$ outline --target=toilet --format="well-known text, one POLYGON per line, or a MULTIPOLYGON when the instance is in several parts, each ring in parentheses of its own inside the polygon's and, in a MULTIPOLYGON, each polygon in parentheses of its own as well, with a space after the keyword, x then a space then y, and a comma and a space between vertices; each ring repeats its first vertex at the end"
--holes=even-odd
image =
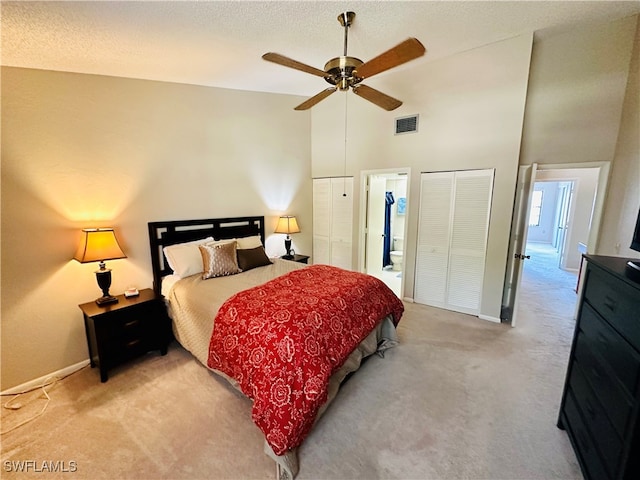
POLYGON ((401 271, 402 269, 403 252, 404 248, 403 242, 403 238, 399 237, 393 237, 393 249, 390 253, 390 256, 392 264, 392 269, 395 271, 401 271))

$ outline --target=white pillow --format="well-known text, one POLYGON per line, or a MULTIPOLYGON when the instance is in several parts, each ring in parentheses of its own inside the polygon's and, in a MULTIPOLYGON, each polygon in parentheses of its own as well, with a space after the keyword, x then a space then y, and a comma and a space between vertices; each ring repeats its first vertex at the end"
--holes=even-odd
POLYGON ((262 245, 261 238, 260 236, 251 236, 249 237, 237 238, 237 250, 247 249, 251 249, 263 246, 262 245))
POLYGON ((203 263, 201 254, 198 245, 209 243, 213 241, 213 237, 208 237, 204 239, 168 246, 163 249, 168 264, 175 274, 182 278, 203 272, 203 263))

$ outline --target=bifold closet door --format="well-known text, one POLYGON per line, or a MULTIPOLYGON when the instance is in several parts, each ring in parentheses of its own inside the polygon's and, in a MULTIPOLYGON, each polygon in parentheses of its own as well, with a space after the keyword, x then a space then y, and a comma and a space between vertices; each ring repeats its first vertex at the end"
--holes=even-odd
POLYGON ((474 315, 479 314, 483 282, 494 173, 493 169, 451 172, 423 173, 421 177, 421 191, 414 301, 474 315))
POLYGON ((352 268, 353 201, 353 177, 340 177, 336 178, 313 179, 313 264, 326 264, 348 269, 352 268))

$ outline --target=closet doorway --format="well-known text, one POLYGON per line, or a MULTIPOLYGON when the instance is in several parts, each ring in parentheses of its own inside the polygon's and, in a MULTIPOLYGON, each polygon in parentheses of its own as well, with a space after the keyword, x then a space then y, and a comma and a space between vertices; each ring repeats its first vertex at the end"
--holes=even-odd
POLYGON ((360 218, 364 221, 361 230, 361 247, 360 270, 382 280, 388 286, 394 291, 398 297, 402 298, 403 285, 404 261, 406 226, 409 171, 404 169, 398 170, 383 170, 367 171, 362 174, 361 214, 360 218))

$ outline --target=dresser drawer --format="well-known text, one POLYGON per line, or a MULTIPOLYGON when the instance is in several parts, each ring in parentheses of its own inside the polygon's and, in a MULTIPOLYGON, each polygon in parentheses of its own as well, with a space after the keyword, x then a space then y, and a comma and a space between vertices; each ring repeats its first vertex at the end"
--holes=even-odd
POLYGON ((592 435, 592 441, 601 455, 605 466, 611 477, 613 477, 622 451, 622 444, 620 436, 617 434, 602 406, 583 375, 581 365, 577 361, 572 370, 570 381, 570 387, 574 395, 575 402, 582 417, 589 426, 589 430, 592 435))
POLYGON ((564 406, 564 412, 567 422, 566 426, 573 441, 575 449, 583 466, 590 475, 586 476, 586 480, 604 480, 610 478, 605 469, 593 443, 593 439, 576 405, 574 395, 571 389, 569 389, 566 396, 564 406))
POLYGON ((580 365, 585 378, 606 411, 613 426, 622 438, 625 434, 626 425, 632 411, 633 404, 615 378, 614 374, 606 365, 599 355, 590 350, 588 346, 589 342, 586 340, 583 332, 579 332, 576 344, 575 353, 575 359, 580 365))
POLYGON ((637 290, 618 279, 596 268, 589 268, 584 295, 586 301, 638 350, 640 350, 640 311, 637 307, 638 301, 638 294, 637 290))
POLYGON ((625 340, 594 311, 588 304, 584 304, 581 312, 580 323, 580 328, 584 335, 584 340, 588 345, 589 349, 599 354, 608 364, 620 382, 626 389, 629 395, 633 396, 636 390, 640 368, 640 356, 630 344, 625 340))

